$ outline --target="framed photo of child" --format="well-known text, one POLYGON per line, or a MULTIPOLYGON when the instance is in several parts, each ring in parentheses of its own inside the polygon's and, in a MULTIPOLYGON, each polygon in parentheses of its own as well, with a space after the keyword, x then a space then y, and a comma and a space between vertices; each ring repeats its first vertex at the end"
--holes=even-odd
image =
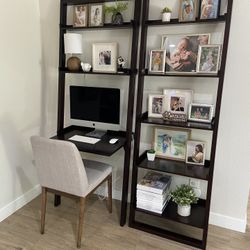
POLYGON ((191 164, 200 165, 204 165, 205 163, 205 142, 197 141, 187 141, 186 158, 186 163, 191 164))
POLYGON ((205 104, 191 103, 189 107, 189 113, 188 120, 193 121, 199 122, 210 123, 212 122, 213 114, 213 112, 214 106, 212 105, 205 104))
POLYGON ((179 22, 184 22, 195 21, 196 17, 197 9, 197 0, 179 0, 179 22))
POLYGON ((164 73, 165 71, 165 66, 166 54, 166 50, 151 50, 150 52, 149 69, 149 73, 164 73))
POLYGON ((89 25, 90 27, 103 26, 104 24, 104 5, 101 3, 99 3, 94 4, 89 4, 89 25))
POLYGON ((166 108, 165 96, 163 95, 149 95, 148 102, 148 117, 162 118, 163 111, 164 113, 166 108))
POLYGON ((76 27, 87 27, 88 13, 88 6, 86 5, 78 5, 74 7, 74 21, 73 26, 76 27))
POLYGON ((207 19, 214 19, 218 18, 220 11, 220 0, 201 0, 200 2, 200 6, 199 13, 200 19, 206 20, 207 19))

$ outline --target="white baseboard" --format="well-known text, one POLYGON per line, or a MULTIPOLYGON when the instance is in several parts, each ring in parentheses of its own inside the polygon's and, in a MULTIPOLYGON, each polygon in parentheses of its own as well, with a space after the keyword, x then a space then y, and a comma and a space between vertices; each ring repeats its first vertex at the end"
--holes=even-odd
POLYGON ((243 219, 234 218, 234 217, 227 216, 220 214, 211 212, 210 215, 209 224, 215 225, 221 227, 236 231, 244 233, 246 232, 247 220, 247 218, 243 219))
POLYGON ((36 186, 24 194, 0 209, 0 222, 7 218, 8 217, 22 207, 38 196, 41 192, 41 188, 40 185, 38 185, 36 186))

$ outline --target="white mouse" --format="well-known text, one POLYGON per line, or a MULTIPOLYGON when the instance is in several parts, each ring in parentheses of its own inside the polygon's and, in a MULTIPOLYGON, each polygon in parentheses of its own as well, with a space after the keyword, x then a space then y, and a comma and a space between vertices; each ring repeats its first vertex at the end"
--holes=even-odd
POLYGON ((110 145, 111 144, 115 144, 118 140, 117 138, 113 138, 109 140, 110 145))

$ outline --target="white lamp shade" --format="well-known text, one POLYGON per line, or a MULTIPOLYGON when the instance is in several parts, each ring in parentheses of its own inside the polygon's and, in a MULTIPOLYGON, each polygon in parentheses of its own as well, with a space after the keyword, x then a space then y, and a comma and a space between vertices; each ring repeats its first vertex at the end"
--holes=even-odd
POLYGON ((81 54, 82 52, 82 35, 73 33, 66 33, 65 35, 64 33, 64 38, 65 54, 81 54))

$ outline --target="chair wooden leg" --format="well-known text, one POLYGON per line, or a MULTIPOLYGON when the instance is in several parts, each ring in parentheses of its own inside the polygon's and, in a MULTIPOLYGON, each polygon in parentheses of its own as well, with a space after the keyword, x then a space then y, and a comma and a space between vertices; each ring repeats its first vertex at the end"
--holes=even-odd
POLYGON ((77 243, 77 248, 80 248, 81 247, 81 243, 83 228, 84 215, 85 203, 85 198, 80 198, 80 205, 79 220, 78 230, 77 243))
POLYGON ((42 187, 41 205, 41 228, 40 230, 41 234, 44 234, 45 222, 46 207, 47 199, 47 189, 44 187, 42 187))
POLYGON ((109 213, 112 213, 112 175, 111 173, 107 180, 108 186, 108 197, 107 202, 109 213))

